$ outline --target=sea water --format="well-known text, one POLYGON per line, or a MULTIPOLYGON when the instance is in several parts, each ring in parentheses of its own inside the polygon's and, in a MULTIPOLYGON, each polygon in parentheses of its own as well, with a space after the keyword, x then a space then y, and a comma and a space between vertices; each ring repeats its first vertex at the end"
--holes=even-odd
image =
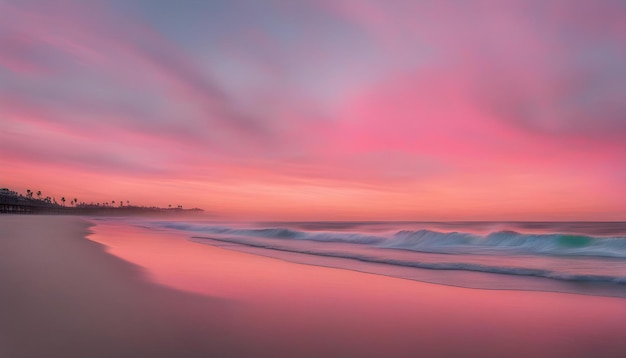
POLYGON ((191 241, 233 250, 299 263, 339 268, 420 281, 473 288, 553 291, 606 296, 626 297, 626 223, 622 222, 281 222, 235 223, 194 220, 169 220, 133 219, 131 224, 155 230, 173 230, 185 233, 191 241))

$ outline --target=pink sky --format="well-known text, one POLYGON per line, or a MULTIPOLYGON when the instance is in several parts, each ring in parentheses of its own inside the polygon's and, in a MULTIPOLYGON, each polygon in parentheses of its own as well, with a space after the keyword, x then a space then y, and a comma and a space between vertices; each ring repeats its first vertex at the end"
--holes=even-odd
POLYGON ((0 1, 0 186, 20 191, 41 190, 45 196, 76 198, 83 202, 125 201, 145 205, 199 207, 227 219, 343 220, 348 219, 413 220, 626 220, 626 22, 626 3, 615 1, 474 1, 467 5, 454 1, 249 1, 179 2, 157 1, 0 1))

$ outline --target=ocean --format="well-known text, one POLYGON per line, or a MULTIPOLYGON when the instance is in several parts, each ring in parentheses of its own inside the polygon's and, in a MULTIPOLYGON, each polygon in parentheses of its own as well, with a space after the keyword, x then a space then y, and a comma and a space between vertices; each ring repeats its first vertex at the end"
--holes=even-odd
POLYGON ((271 222, 241 223, 194 220, 161 220, 128 218, 128 224, 156 230, 170 230, 184 233, 192 242, 303 264, 338 268, 425 282, 472 288, 562 292, 601 296, 626 297, 626 222, 320 222, 271 222))

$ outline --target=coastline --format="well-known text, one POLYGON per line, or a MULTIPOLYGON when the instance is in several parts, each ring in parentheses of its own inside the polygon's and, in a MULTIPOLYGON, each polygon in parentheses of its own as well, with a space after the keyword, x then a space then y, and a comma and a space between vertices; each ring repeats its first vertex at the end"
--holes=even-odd
POLYGON ((133 227, 115 222, 98 222, 95 228, 77 217, 3 216, 0 220, 0 283, 3 293, 0 298, 0 356, 15 357, 50 356, 111 356, 194 357, 198 356, 269 357, 284 355, 303 357, 453 356, 566 357, 622 357, 626 352, 622 334, 626 324, 626 301, 622 299, 545 292, 491 291, 443 286, 339 269, 298 264, 191 242, 182 235, 133 227))
POLYGON ((174 356, 201 357, 208 353, 228 356, 236 347, 224 339, 226 319, 234 304, 224 300, 190 294, 149 283, 144 269, 106 253, 104 246, 85 239, 91 225, 80 217, 4 215, 0 217, 0 278, 0 356, 12 358, 25 357, 170 357, 174 356), (198 330, 223 338, 210 342, 199 339, 198 330))

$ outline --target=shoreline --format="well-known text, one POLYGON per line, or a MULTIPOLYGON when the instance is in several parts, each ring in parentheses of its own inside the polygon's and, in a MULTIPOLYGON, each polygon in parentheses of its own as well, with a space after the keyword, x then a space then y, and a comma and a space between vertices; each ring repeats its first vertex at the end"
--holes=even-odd
POLYGON ((221 299, 195 295, 153 284, 148 280, 146 271, 139 266, 109 254, 105 246, 86 239, 93 225, 81 218, 57 216, 20 216, 0 216, 0 286, 3 290, 0 299, 0 356, 13 358, 24 357, 135 357, 139 356, 164 357, 178 356, 182 351, 184 357, 201 357, 205 354, 228 355, 237 348, 232 342, 216 345, 206 343, 193 336, 198 329, 220 336, 234 303, 221 299))
POLYGON ((0 297, 0 354, 8 357, 57 356, 119 357, 152 356, 200 357, 204 356, 253 357, 295 356, 302 357, 456 356, 513 357, 584 357, 589 356, 622 357, 626 352, 621 332, 626 328, 626 305, 623 299, 546 292, 490 291, 444 286, 339 269, 298 264, 194 243, 181 235, 133 227, 115 222, 99 222, 89 229, 84 219, 73 217, 17 216, 8 220, 0 216, 0 285, 4 293, 0 297))
POLYGON ((356 257, 331 255, 309 251, 303 252, 293 249, 269 246, 202 236, 190 236, 189 241, 203 245, 208 245, 234 251, 267 257, 293 263, 346 270, 367 274, 371 274, 412 281, 461 288, 487 290, 501 290, 539 292, 548 292, 603 297, 626 298, 626 286, 622 283, 595 281, 578 281, 559 278, 521 274, 501 273, 464 269, 433 269, 426 266, 414 266, 391 263, 393 270, 386 270, 388 262, 356 257), (496 283, 491 286, 483 284, 470 284, 445 278, 448 274, 461 271, 465 277, 480 277, 484 280, 489 277, 498 279, 496 283), (503 277, 514 284, 502 287, 503 277), (326 260, 324 263, 316 262, 315 258, 322 258, 326 260))

